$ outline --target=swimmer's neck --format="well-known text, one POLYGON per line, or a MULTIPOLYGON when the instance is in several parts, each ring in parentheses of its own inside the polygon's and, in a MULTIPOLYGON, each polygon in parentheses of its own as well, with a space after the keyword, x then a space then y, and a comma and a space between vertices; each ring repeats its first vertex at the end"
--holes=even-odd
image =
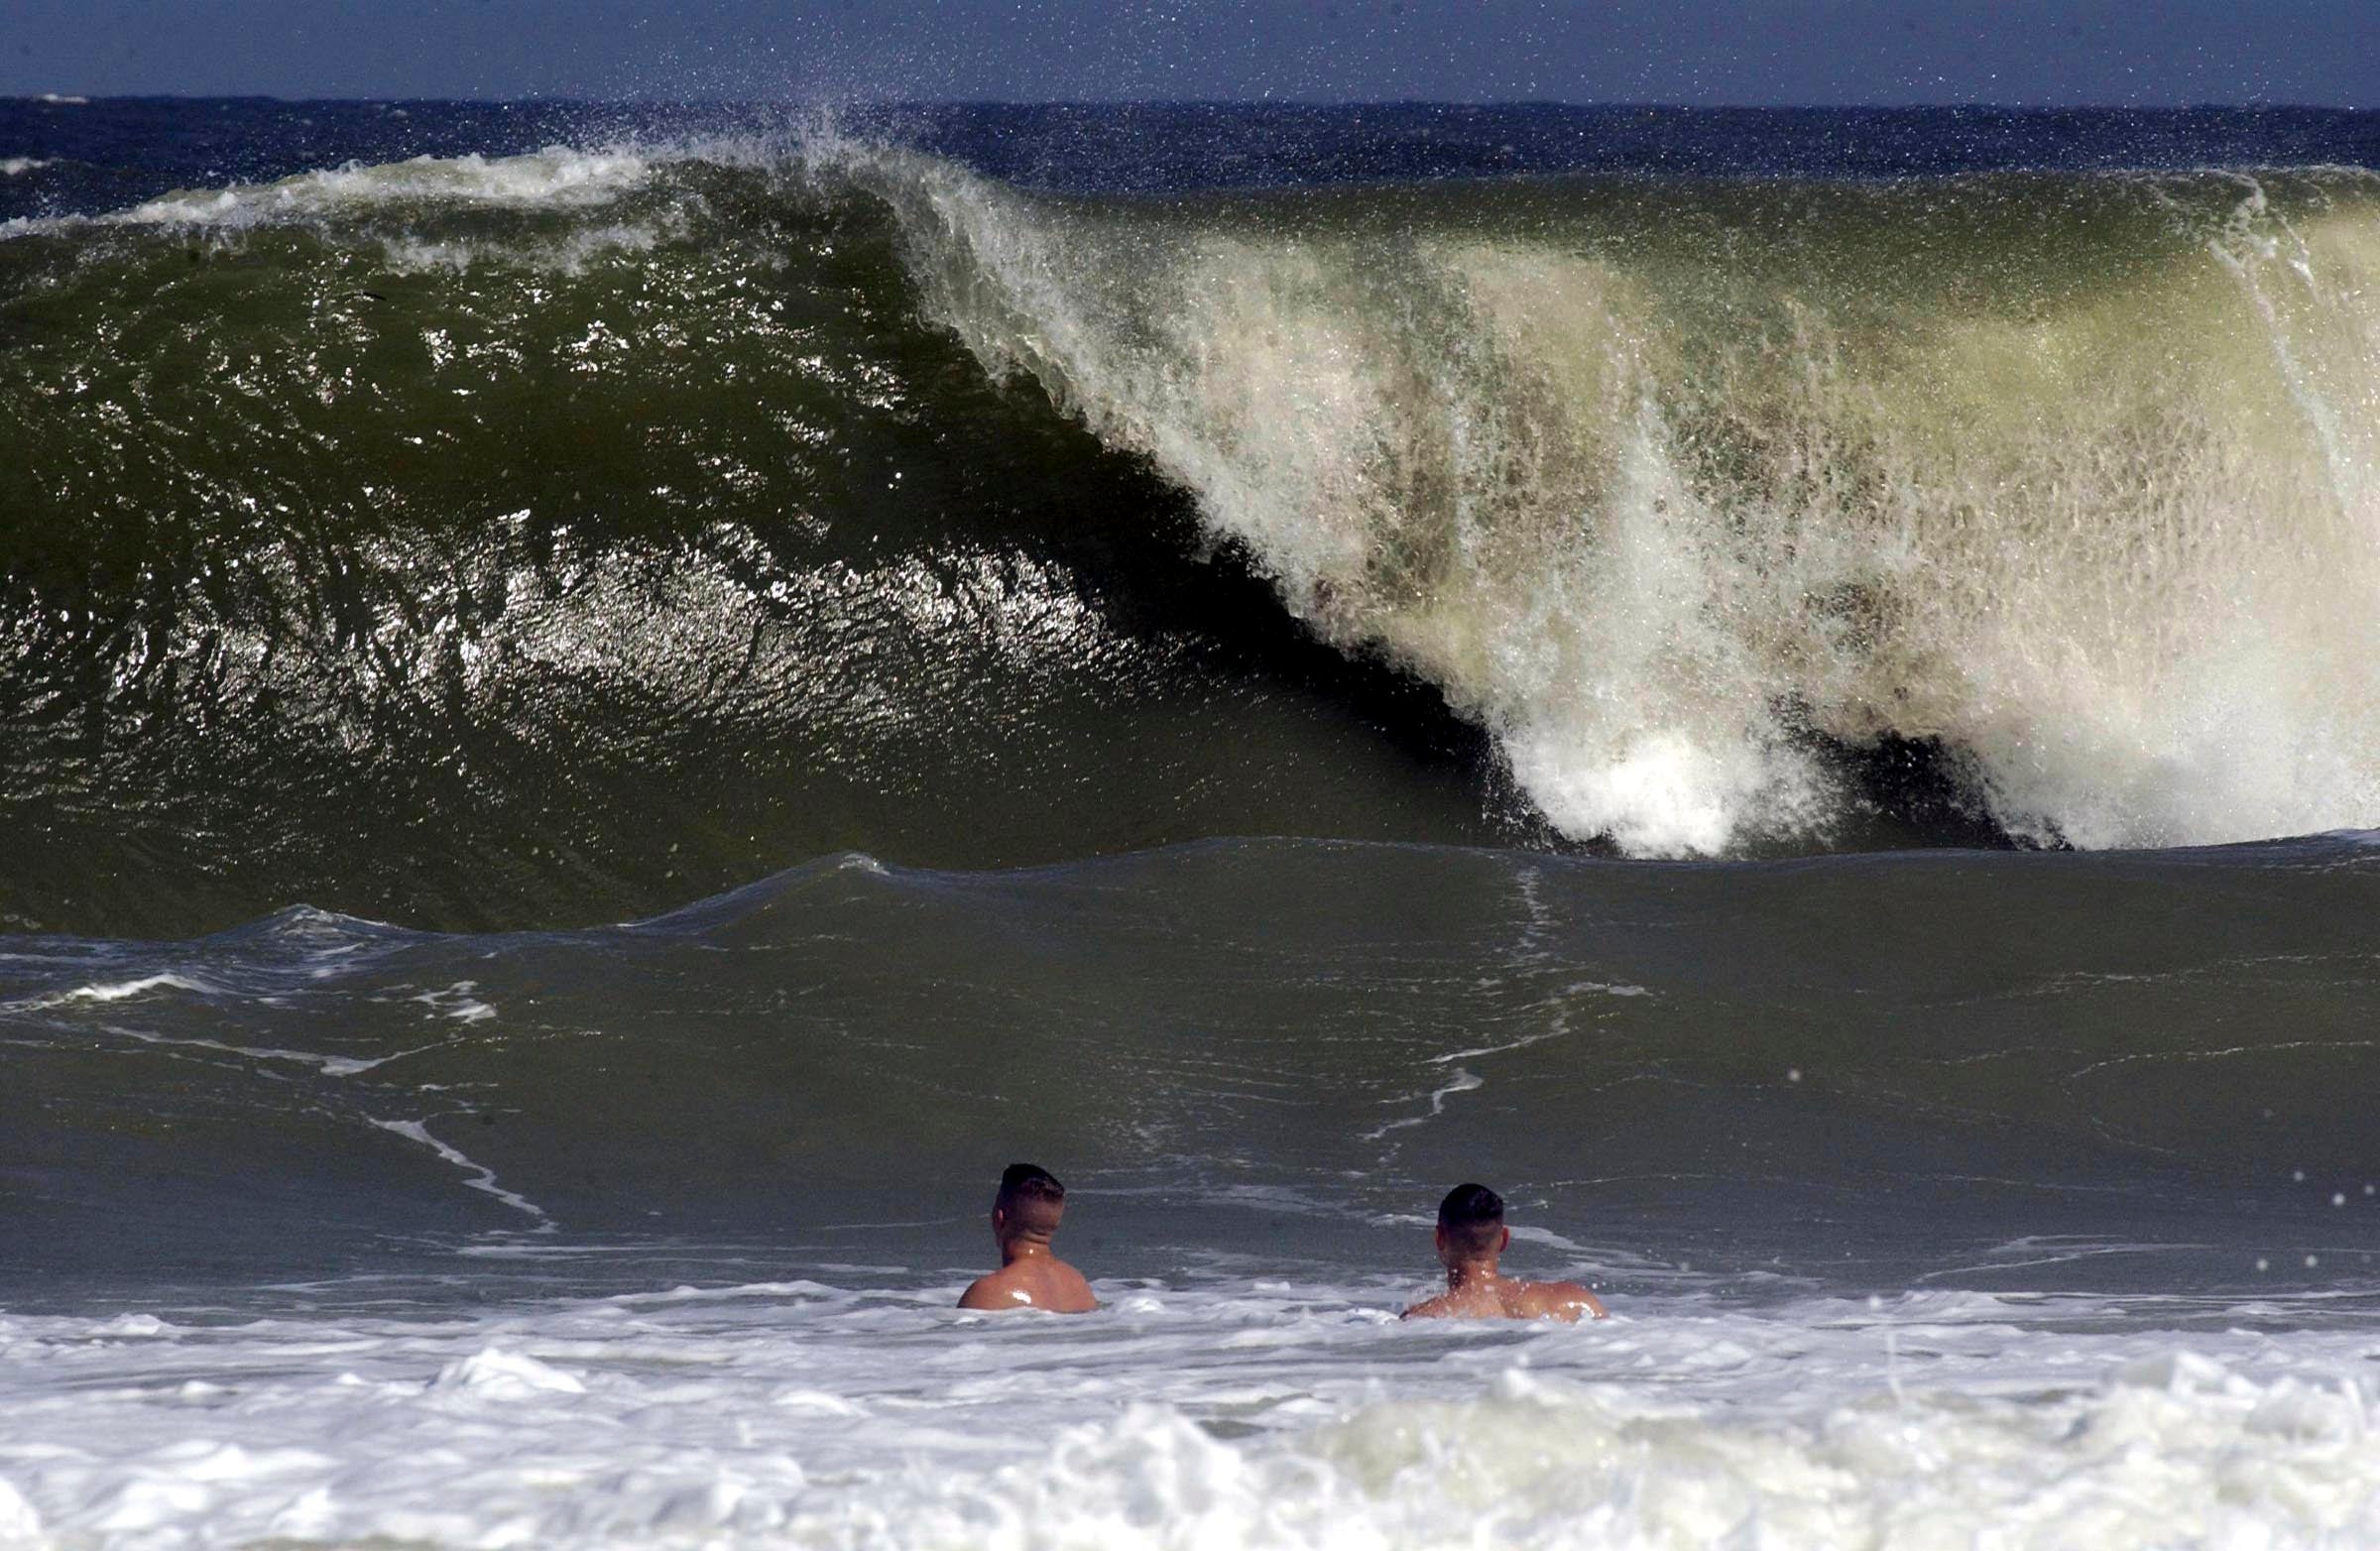
POLYGON ((1453 1262, 1446 1266, 1449 1291, 1459 1291, 1474 1287, 1492 1287, 1502 1279, 1497 1270, 1498 1259, 1494 1257, 1453 1262))
POLYGON ((1004 1267, 1028 1258, 1055 1259, 1049 1236, 1019 1233, 1003 1241, 1001 1247, 1004 1267))

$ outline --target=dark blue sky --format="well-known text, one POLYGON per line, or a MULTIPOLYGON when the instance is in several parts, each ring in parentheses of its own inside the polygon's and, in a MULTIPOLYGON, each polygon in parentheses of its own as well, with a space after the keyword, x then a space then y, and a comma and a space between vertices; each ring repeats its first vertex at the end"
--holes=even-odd
POLYGON ((1542 99, 1716 104, 1955 102, 2139 104, 2257 101, 2380 107, 2380 0, 0 0, 0 94, 264 93, 289 96, 928 97, 1030 99, 1542 99))

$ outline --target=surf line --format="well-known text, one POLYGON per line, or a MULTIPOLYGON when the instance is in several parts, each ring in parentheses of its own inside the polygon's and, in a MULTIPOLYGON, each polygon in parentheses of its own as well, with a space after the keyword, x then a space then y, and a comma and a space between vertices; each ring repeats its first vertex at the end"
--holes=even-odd
POLYGON ((543 1235, 556 1232, 558 1225, 545 1211, 517 1193, 502 1187, 497 1181, 495 1173, 429 1133, 424 1123, 417 1121, 384 1121, 365 1117, 370 1125, 429 1147, 444 1161, 474 1175, 463 1182, 467 1187, 487 1193, 514 1210, 536 1219, 539 1226, 533 1231, 543 1235))

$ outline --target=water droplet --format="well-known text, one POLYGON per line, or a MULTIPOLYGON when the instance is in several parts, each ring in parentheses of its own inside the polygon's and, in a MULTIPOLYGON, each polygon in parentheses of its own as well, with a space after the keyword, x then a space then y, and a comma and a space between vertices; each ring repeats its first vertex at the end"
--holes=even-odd
POLYGON ((2314 1254, 2307 1254, 2304 1258, 2304 1264, 2309 1268, 2315 1268, 2319 1263, 2319 1257, 2314 1254))
POLYGON ((1800 1068, 1789 1068, 1786 1074, 1788 1083, 1800 1083, 1802 1076, 1800 1068))
POLYGON ((2255 1259, 2255 1268, 2259 1273, 2269 1271, 2269 1261, 2267 1257, 2260 1256, 2255 1259))

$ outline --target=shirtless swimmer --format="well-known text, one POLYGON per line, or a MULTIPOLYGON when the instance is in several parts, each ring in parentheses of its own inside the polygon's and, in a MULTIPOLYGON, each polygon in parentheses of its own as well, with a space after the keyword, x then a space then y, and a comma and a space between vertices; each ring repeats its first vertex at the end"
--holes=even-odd
POLYGON ((1498 1259, 1510 1241, 1501 1199, 1486 1186, 1468 1182, 1453 1189, 1440 1204, 1435 1235, 1437 1253, 1447 1272, 1448 1291, 1404 1310, 1403 1318, 1539 1319, 1574 1322, 1585 1316, 1602 1319, 1606 1311, 1591 1291, 1573 1282, 1531 1282, 1498 1274, 1498 1259))
POLYGON ((1050 1243, 1064 1215, 1065 1187, 1047 1171, 1031 1164, 1015 1163, 1006 1169, 990 1220, 1004 1261, 1000 1269, 973 1282, 962 1296, 958 1307, 974 1310, 1035 1308, 1063 1313, 1089 1312, 1099 1306, 1086 1280, 1075 1268, 1055 1256, 1050 1243))

